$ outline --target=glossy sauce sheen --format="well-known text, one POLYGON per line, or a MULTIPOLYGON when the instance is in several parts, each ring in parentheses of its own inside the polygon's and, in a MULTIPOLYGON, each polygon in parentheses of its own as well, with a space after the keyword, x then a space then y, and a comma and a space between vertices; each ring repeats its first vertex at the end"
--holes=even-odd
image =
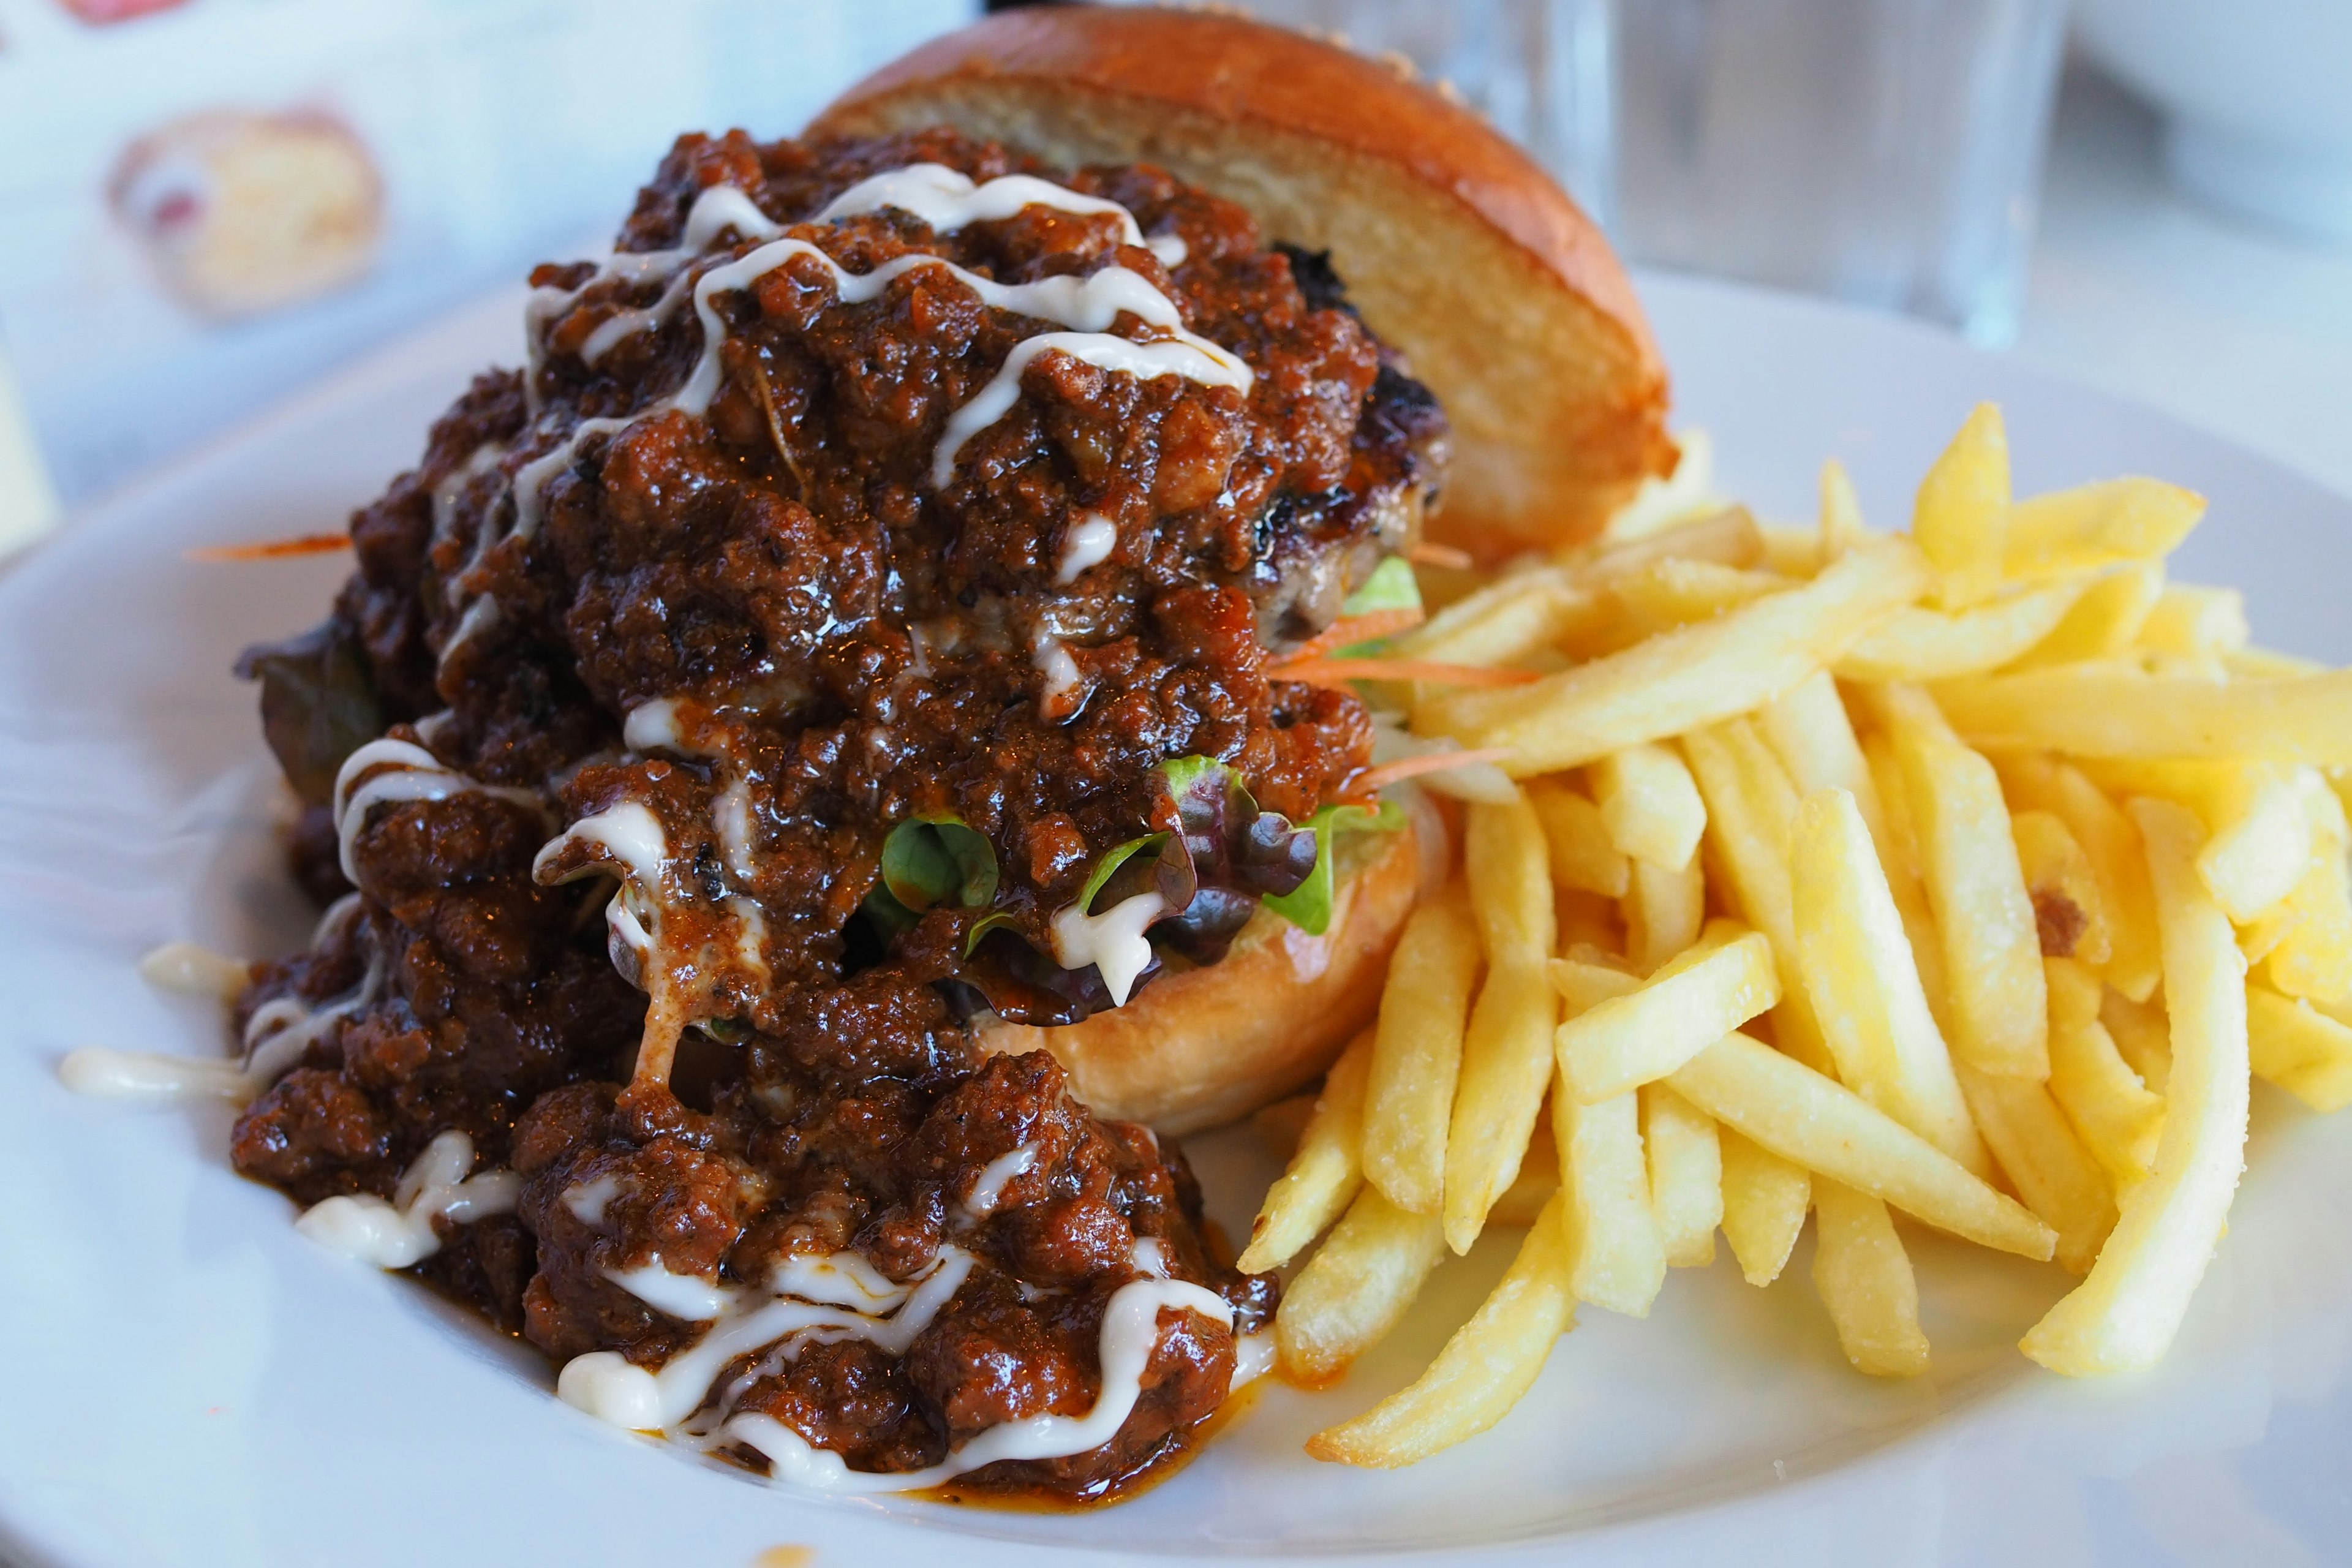
POLYGON ((484 374, 434 429, 423 462, 353 521, 358 568, 334 611, 392 732, 359 749, 294 839, 305 886, 356 885, 358 900, 239 1001, 258 1039, 295 1041, 236 1128, 237 1165, 314 1206, 312 1232, 425 1277, 544 1350, 582 1406, 808 1485, 1092 1499, 1118 1494, 1180 1456, 1245 1374, 1276 1293, 1213 1254, 1181 1152, 1076 1104, 1050 1056, 981 1058, 973 1016, 1066 1024, 1145 989, 1187 927, 1158 891, 1117 885, 1088 911, 1076 900, 1102 855, 1174 822, 1154 768, 1181 756, 1228 763, 1264 808, 1301 822, 1368 763, 1372 727, 1352 696, 1266 679, 1282 649, 1319 630, 1381 558, 1411 545, 1442 469, 1444 426, 1427 396, 1349 311, 1325 268, 1263 246, 1241 210, 1144 168, 1066 174, 940 132, 825 146, 686 137, 644 191, 609 264, 541 269, 530 311, 530 369, 484 374), (986 837, 999 884, 983 908, 946 901, 895 923, 864 913, 893 824, 958 821, 986 837))

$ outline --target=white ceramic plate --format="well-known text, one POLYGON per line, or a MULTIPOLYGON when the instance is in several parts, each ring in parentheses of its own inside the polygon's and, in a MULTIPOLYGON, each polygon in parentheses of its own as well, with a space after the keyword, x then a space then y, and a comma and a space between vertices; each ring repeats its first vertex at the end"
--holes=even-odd
MULTIPOLYGON (((145 948, 175 937, 256 953, 294 945, 305 917, 277 868, 274 773, 230 662, 240 644, 299 629, 323 614, 341 559, 229 568, 184 563, 183 548, 329 528, 417 454, 426 423, 479 364, 516 358, 515 297, 457 318, 88 520, 0 581, 0 1555, 60 1565, 684 1563, 747 1568, 771 1546, 814 1546, 820 1564, 939 1560, 983 1568, 1073 1553, 1244 1560, 1412 1552, 1586 1562, 2065 1563, 2339 1562, 2352 1522, 2352 1125, 2316 1121, 2258 1085, 2254 1157, 2226 1240, 2168 1363, 2144 1377, 2071 1384, 2034 1370, 2010 1345, 2063 1287, 2057 1273, 1922 1236, 1916 1249, 1936 1371, 1906 1384, 1851 1374, 1808 1286, 1806 1251, 1769 1293, 1747 1288, 1728 1263, 1677 1274, 1647 1322, 1588 1310, 1523 1405, 1495 1432, 1405 1473, 1354 1473, 1306 1459, 1302 1438, 1407 1382, 1507 1262, 1512 1232, 1442 1273, 1422 1310, 1339 1389, 1315 1397, 1273 1387, 1188 1470, 1129 1506, 1075 1517, 807 1498, 753 1483, 603 1427, 553 1400, 544 1366, 406 1284, 329 1256, 296 1236, 287 1201, 226 1169, 227 1112, 142 1111, 67 1095, 53 1068, 77 1043, 214 1052, 220 1025, 209 1007, 146 991, 132 971, 145 948)), ((2213 514, 2179 563, 2188 576, 2242 584, 2264 640, 2305 654, 2352 659, 2339 597, 2352 576, 2352 503, 2192 430, 1899 323, 1751 292, 1654 279, 1646 291, 1677 381, 1680 418, 1716 432, 1724 486, 1779 516, 1810 515, 1819 460, 1843 456, 1874 521, 1900 521, 1918 475, 1978 399, 2006 405, 2021 489, 2148 470, 2208 492, 2213 514)), ((1195 1144, 1227 1226, 1244 1224, 1270 1169, 1244 1135, 1195 1144)))

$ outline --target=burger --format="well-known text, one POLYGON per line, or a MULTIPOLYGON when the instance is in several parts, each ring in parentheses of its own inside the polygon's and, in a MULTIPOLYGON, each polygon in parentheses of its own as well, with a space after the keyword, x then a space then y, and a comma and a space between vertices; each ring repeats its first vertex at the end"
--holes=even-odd
POLYGON ((523 367, 482 374, 431 429, 421 462, 352 521, 356 569, 314 633, 247 654, 268 737, 305 808, 291 843, 298 877, 329 909, 310 951, 260 968, 236 1006, 256 1096, 235 1130, 236 1166, 300 1200, 313 1237, 423 1277, 549 1355, 567 1402, 780 1479, 837 1490, 1024 1489, 1064 1499, 1111 1496, 1177 1459, 1227 1394, 1261 1368, 1276 1280, 1235 1273, 1210 1234, 1175 1138, 1308 1083, 1373 1013, 1388 947, 1444 849, 1444 812, 1380 788, 1380 719, 1349 682, 1299 678, 1316 655, 1411 617, 1416 555, 1502 556, 1574 542, 1672 458, 1655 351, 1605 243, 1540 171, 1440 93, 1339 49, 1224 15, 1057 8, 1001 16, 922 48, 850 90, 796 140, 685 136, 640 194, 609 258, 535 271, 523 367))

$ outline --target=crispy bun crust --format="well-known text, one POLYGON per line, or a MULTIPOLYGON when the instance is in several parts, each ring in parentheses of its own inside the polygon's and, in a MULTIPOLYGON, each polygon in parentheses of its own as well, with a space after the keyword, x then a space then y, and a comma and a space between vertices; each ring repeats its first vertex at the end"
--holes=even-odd
POLYGON ((980 1032, 982 1048, 1003 1054, 1047 1049, 1066 1068, 1073 1093, 1105 1117, 1145 1122, 1163 1133, 1179 1134, 1232 1121, 1313 1080, 1377 1012, 1387 960, 1415 899, 1421 872, 1415 833, 1409 828, 1354 841, 1370 848, 1363 860, 1340 867, 1344 878, 1329 928, 1322 937, 1310 936, 1270 911, 1259 910, 1220 963, 1157 978, 1126 1005, 1070 1026, 1048 1028, 998 1023, 980 1032))
POLYGON ((1664 430, 1666 379, 1633 289, 1603 237, 1540 167, 1470 111, 1387 66, 1300 35, 1237 16, 1187 11, 1074 5, 1007 11, 920 47, 852 88, 812 123, 812 133, 872 135, 940 124, 1014 146, 1064 166, 1139 162, 1157 165, 1248 208, 1269 237, 1328 251, 1365 320, 1441 398, 1454 431, 1454 468, 1431 536, 1487 560, 1583 539, 1646 477, 1672 472, 1676 452, 1664 430))

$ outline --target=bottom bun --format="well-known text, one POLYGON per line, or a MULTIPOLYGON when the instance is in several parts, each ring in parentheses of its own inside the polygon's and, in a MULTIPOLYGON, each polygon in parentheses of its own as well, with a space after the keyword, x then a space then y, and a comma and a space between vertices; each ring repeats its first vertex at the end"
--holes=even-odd
POLYGON ((980 1030, 979 1044, 992 1054, 1047 1049, 1064 1065, 1076 1096, 1103 1117, 1144 1122, 1161 1133, 1181 1134, 1233 1121, 1312 1081, 1376 1015, 1388 958, 1418 894, 1422 873, 1415 831, 1410 826, 1393 832, 1351 835, 1339 841, 1340 886, 1328 929, 1312 936, 1270 910, 1260 910, 1217 963, 1160 976, 1127 1005, 1065 1026, 1041 1027, 998 1022, 980 1030))

